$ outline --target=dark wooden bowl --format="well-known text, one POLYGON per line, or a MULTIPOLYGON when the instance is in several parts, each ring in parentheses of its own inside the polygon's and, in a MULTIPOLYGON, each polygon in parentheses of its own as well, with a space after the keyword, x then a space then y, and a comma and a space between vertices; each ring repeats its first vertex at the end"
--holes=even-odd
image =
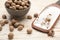
POLYGON ((11 16, 16 16, 14 17, 20 18, 26 15, 28 12, 30 8, 31 3, 30 2, 29 0, 30 5, 29 6, 29 7, 25 9, 21 10, 16 10, 10 9, 6 7, 6 3, 5 2, 5 7, 8 12, 11 16))

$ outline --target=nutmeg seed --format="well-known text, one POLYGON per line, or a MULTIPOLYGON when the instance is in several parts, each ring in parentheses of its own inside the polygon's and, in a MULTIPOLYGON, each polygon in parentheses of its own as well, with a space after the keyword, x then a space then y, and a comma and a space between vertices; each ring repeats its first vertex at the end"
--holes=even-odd
POLYGON ((21 31, 23 28, 23 26, 18 26, 18 31, 21 31))
POLYGON ((5 4, 8 9, 10 6, 10 5, 11 4, 7 3, 5 4))
POLYGON ((21 24, 17 22, 16 22, 14 25, 15 29, 16 28, 21 24))
POLYGON ((11 6, 8 8, 13 9, 13 7, 11 6))
POLYGON ((21 2, 21 5, 24 6, 25 6, 25 2, 21 2))
POLYGON ((13 0, 15 1, 13 2, 17 4, 19 2, 17 0, 13 0))
POLYGON ((0 21, 1 26, 4 26, 5 24, 5 20, 1 20, 1 23, 0 21))
POLYGON ((32 16, 28 15, 27 18, 28 19, 32 19, 32 16))
POLYGON ((15 6, 16 4, 15 3, 11 3, 11 6, 15 6))
POLYGON ((14 19, 13 19, 11 20, 12 24, 14 24, 18 21, 14 19))
POLYGON ((2 17, 3 19, 7 19, 6 15, 2 15, 2 17))
POLYGON ((16 7, 14 6, 11 7, 13 8, 11 9, 16 10, 16 7))
POLYGON ((24 6, 24 9, 27 9, 27 6, 24 6))
POLYGON ((54 35, 54 31, 52 30, 50 30, 48 34, 48 36, 52 36, 53 38, 54 35))
POLYGON ((27 29, 27 34, 31 34, 32 33, 32 29, 27 29))
POLYGON ((16 5, 16 8, 19 9, 20 5, 16 5))
POLYGON ((12 22, 9 22, 9 26, 13 26, 12 22))
POLYGON ((26 3, 26 5, 28 8, 30 4, 26 3))
POLYGON ((14 29, 14 27, 13 26, 9 26, 9 30, 12 32, 14 29))
POLYGON ((37 18, 38 16, 37 12, 36 14, 35 12, 34 17, 37 18))
POLYGON ((0 31, 2 31, 2 26, 0 24, 0 31))
POLYGON ((2 21, 6 24, 9 22, 7 21, 9 20, 5 19, 2 21))
POLYGON ((7 1, 5 2, 11 4, 13 2, 11 1, 7 1))
POLYGON ((8 39, 13 39, 14 38, 14 34, 13 33, 9 33, 8 35, 8 39))
POLYGON ((22 1, 19 1, 16 3, 20 5, 22 1))
POLYGON ((22 5, 21 7, 20 5, 19 10, 23 9, 22 5))

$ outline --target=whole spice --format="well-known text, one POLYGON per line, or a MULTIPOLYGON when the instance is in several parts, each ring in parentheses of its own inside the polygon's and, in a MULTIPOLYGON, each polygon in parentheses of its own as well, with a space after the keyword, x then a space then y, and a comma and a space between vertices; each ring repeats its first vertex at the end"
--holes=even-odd
POLYGON ((27 34, 31 34, 32 33, 32 29, 28 28, 30 29, 27 29, 27 34))
POLYGON ((15 6, 16 4, 15 3, 11 3, 11 6, 15 6))
POLYGON ((21 2, 23 1, 18 1, 17 4, 21 5, 21 2))
POLYGON ((2 26, 0 24, 0 31, 2 31, 2 26))
POLYGON ((14 29, 14 27, 13 26, 9 26, 9 30, 12 32, 14 29))
POLYGON ((23 6, 19 6, 19 10, 23 9, 23 6))
POLYGON ((28 19, 32 19, 32 16, 28 15, 27 18, 28 19))
POLYGON ((21 5, 24 6, 25 6, 25 2, 21 2, 21 5))
POLYGON ((9 33, 8 35, 8 39, 13 39, 14 38, 14 34, 13 33, 9 33))
POLYGON ((21 24, 17 22, 16 22, 14 25, 15 29, 16 28, 21 24))
POLYGON ((52 36, 53 38, 54 35, 54 31, 52 30, 50 30, 48 34, 48 36, 52 36))
POLYGON ((27 9, 27 6, 24 6, 24 9, 27 9))
POLYGON ((13 26, 12 22, 9 22, 9 26, 13 26))
POLYGON ((9 0, 5 2, 11 4, 13 2, 11 0, 9 1, 9 0))
POLYGON ((18 26, 18 31, 21 31, 23 28, 23 26, 18 26))
POLYGON ((3 20, 4 19, 7 19, 7 16, 6 15, 2 15, 3 20))
POLYGON ((35 12, 34 17, 37 18, 38 16, 37 12, 36 14, 35 12))
POLYGON ((13 8, 11 9, 16 10, 16 7, 14 6, 11 7, 13 8))
POLYGON ((8 9, 10 6, 10 5, 11 4, 7 3, 5 4, 8 9))
POLYGON ((13 19, 11 21, 13 25, 18 21, 14 19, 13 19))
POLYGON ((21 5, 16 5, 17 10, 20 6, 21 5))
POLYGON ((6 24, 9 22, 7 21, 9 20, 5 19, 2 21, 6 24))

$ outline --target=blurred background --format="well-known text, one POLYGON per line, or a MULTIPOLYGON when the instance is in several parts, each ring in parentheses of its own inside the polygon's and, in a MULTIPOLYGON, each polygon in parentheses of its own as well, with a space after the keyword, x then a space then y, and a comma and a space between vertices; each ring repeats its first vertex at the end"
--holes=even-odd
MULTIPOLYGON (((27 35, 26 33, 26 29, 30 27, 31 29, 31 24, 34 19, 34 18, 31 20, 26 20, 26 19, 20 22, 21 23, 25 25, 25 28, 20 32, 19 33, 16 29, 14 32, 15 35, 13 40, 60 40, 60 20, 59 18, 57 25, 56 23, 55 30, 54 28, 55 33, 54 37, 48 37, 47 34, 42 33, 37 31, 33 29, 33 33, 31 35, 27 35)), ((32 15, 33 17, 34 13, 39 13, 47 6, 53 3, 55 3, 59 0, 30 0, 31 2, 31 7, 27 15, 32 15)), ((6 0, 0 0, 0 20, 2 17, 1 17, 4 13, 5 14, 8 16, 8 19, 10 15, 8 13, 5 8, 5 4, 6 0)), ((8 32, 9 34, 8 25, 6 25, 3 29, 2 33, 1 31, 0 34, 0 40, 8 40, 7 37, 8 32)))

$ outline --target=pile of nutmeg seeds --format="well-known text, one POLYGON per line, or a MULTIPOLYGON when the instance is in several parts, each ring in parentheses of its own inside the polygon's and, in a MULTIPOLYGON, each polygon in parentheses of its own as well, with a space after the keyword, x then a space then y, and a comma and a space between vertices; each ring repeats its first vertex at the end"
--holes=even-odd
MULTIPOLYGON (((11 32, 15 31, 13 30, 17 28, 18 31, 20 31, 24 28, 24 24, 20 24, 16 19, 13 19, 9 21, 8 19, 7 21, 7 16, 6 15, 2 15, 3 20, 0 21, 0 31, 2 31, 2 26, 6 25, 4 24, 9 24, 9 28, 10 32, 8 35, 8 39, 13 39, 14 38, 14 34, 11 32)), ((26 34, 31 34, 32 33, 32 29, 30 28, 29 29, 28 28, 26 32, 28 33, 26 34)), ((32 18, 32 16, 30 16, 31 18, 29 18, 28 16, 30 15, 27 16, 28 18, 26 19, 31 19, 32 18)))
POLYGON ((29 0, 7 0, 5 4, 7 8, 16 10, 20 10, 28 8, 30 4, 29 0))
MULTIPOLYGON (((13 19, 11 21, 7 20, 7 16, 6 15, 2 15, 3 20, 0 21, 0 31, 2 31, 2 26, 6 25, 4 24, 9 24, 9 28, 10 32, 8 35, 8 39, 13 39, 14 38, 14 34, 12 33, 16 27, 18 31, 19 31, 23 30, 24 26, 24 24, 21 24, 17 21, 19 20, 13 19)), ((26 30, 27 34, 31 34, 32 33, 32 29, 30 28, 26 30)), ((53 38, 54 32, 54 31, 50 31, 48 34, 48 36, 52 36, 53 38), (51 33, 53 32, 53 34, 51 33)), ((33 16, 29 15, 25 18, 28 19, 32 19, 32 17, 33 16)), ((35 13, 34 16, 36 19, 38 17, 38 13, 35 13)))

